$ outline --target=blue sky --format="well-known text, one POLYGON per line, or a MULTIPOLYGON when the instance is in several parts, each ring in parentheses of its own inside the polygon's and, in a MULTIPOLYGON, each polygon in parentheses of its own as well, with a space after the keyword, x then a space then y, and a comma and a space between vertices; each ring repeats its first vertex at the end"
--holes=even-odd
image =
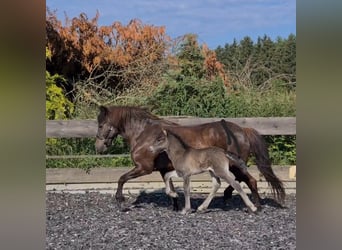
POLYGON ((170 1, 160 0, 46 0, 46 6, 53 10, 57 10, 57 17, 64 22, 65 12, 69 18, 77 16, 83 12, 87 14, 88 18, 93 18, 98 10, 100 14, 99 25, 109 25, 118 20, 125 25, 132 19, 136 18, 140 19, 143 23, 156 26, 165 26, 167 34, 173 38, 189 33, 194 33, 198 35, 198 39, 200 43, 206 43, 211 49, 215 49, 219 45, 223 46, 227 43, 231 43, 235 37, 238 41, 247 36, 251 37, 255 42, 258 36, 262 37, 266 34, 273 39, 277 37, 287 38, 290 33, 296 34, 296 0, 174 0, 170 1))

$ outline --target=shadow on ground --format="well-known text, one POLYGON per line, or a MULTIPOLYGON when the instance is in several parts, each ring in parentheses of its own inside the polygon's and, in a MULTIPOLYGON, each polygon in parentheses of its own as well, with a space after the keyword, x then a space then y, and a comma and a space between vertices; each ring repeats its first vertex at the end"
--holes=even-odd
MULTIPOLYGON (((131 196, 129 203, 134 207, 142 207, 146 204, 152 205, 158 207, 163 207, 171 209, 173 208, 172 202, 171 198, 161 191, 163 190, 159 190, 147 193, 143 191, 135 196, 131 196)), ((233 194, 232 198, 224 202, 223 194, 217 194, 213 199, 209 205, 209 209, 217 209, 226 211, 233 210, 241 210, 246 208, 246 206, 241 198, 239 194, 233 194)), ((204 201, 208 194, 193 193, 191 196, 191 207, 196 210, 202 203, 204 201)), ((280 208, 279 204, 272 198, 266 197, 261 200, 261 205, 271 207, 280 208)), ((184 196, 182 192, 177 192, 179 196, 178 200, 180 208, 181 210, 184 206, 184 196)), ((252 200, 250 194, 248 194, 249 198, 252 200)))

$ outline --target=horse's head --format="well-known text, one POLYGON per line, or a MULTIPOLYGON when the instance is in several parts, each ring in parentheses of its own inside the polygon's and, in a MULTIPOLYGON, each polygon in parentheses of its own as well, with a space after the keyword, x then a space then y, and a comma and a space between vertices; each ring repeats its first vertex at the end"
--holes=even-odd
POLYGON ((97 118, 98 122, 98 130, 97 130, 95 146, 97 152, 102 153, 104 152, 111 146, 112 142, 118 134, 118 130, 113 124, 110 119, 110 112, 108 108, 103 106, 100 106, 100 113, 97 118))

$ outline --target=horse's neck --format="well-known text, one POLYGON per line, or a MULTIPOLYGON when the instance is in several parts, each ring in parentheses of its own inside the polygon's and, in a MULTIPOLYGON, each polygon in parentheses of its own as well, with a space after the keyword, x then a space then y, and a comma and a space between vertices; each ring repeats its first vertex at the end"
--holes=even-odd
POLYGON ((140 136, 144 129, 146 125, 147 124, 143 122, 137 123, 139 122, 131 122, 128 124, 124 124, 121 132, 121 136, 127 141, 131 149, 132 150, 135 146, 137 142, 137 138, 140 136))
POLYGON ((173 135, 168 135, 169 147, 168 145, 167 152, 169 156, 169 157, 173 163, 177 160, 183 156, 187 149, 185 147, 180 141, 180 140, 173 135))

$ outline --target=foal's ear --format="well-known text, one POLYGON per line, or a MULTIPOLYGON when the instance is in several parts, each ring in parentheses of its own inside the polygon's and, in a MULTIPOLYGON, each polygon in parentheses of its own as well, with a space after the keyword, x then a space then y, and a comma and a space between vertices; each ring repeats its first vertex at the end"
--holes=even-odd
POLYGON ((167 131, 164 129, 162 129, 162 130, 165 135, 166 137, 167 135, 167 131))

